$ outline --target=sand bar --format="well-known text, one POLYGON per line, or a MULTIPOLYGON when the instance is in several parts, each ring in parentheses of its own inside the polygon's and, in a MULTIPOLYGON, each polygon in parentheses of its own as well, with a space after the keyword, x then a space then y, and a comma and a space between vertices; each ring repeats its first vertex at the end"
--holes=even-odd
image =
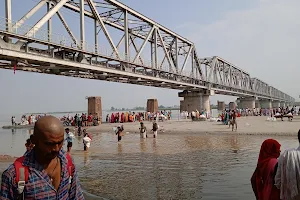
MULTIPOLYGON (((288 119, 284 117, 284 121, 279 120, 275 121, 267 121, 268 117, 264 116, 252 116, 248 117, 241 117, 237 119, 238 125, 238 130, 233 132, 229 129, 227 125, 223 125, 219 122, 201 121, 193 122, 190 120, 174 120, 159 122, 159 133, 162 134, 234 134, 257 135, 276 135, 293 136, 297 135, 298 131, 300 127, 300 116, 295 116, 292 121, 288 121, 288 119)), ((86 127, 88 131, 92 133, 103 132, 113 132, 113 127, 117 127, 118 123, 110 124, 112 123, 104 123, 99 126, 95 127, 86 127)), ((126 132, 135 133, 139 134, 139 122, 135 122, 131 123, 123 123, 126 132)), ((144 121, 149 133, 152 128, 152 122, 144 121)))

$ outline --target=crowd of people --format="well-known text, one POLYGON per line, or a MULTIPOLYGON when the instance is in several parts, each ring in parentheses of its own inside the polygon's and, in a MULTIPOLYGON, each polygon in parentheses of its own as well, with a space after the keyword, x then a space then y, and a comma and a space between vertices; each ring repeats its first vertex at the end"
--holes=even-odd
MULTIPOLYGON (((99 124, 97 112, 95 115, 84 113, 81 114, 76 114, 73 116, 69 115, 61 117, 60 120, 63 124, 65 126, 79 126, 83 127, 88 126, 96 126, 99 124)), ((37 120, 44 116, 46 116, 46 114, 41 114, 37 115, 32 114, 28 115, 22 115, 20 122, 21 123, 17 123, 16 118, 15 116, 12 116, 11 119, 12 126, 21 125, 34 125, 37 120)))
POLYGON ((81 115, 76 113, 74 116, 72 116, 68 114, 68 116, 63 116, 61 119, 61 120, 65 126, 71 126, 82 127, 91 126, 95 126, 99 125, 99 121, 97 112, 94 116, 92 113, 88 114, 86 113, 82 113, 81 115))
POLYGON ((31 125, 33 124, 39 119, 43 116, 46 116, 44 115, 35 115, 32 114, 28 115, 22 115, 21 118, 20 123, 17 123, 16 118, 15 116, 12 116, 11 119, 12 126, 21 125, 31 125))
POLYGON ((155 112, 154 113, 148 112, 125 112, 119 113, 121 112, 112 113, 111 115, 107 114, 106 117, 106 123, 123 123, 141 121, 145 121, 143 120, 151 121, 156 120, 157 117, 159 121, 170 120, 171 118, 171 111, 167 111, 163 110, 165 111, 155 112))

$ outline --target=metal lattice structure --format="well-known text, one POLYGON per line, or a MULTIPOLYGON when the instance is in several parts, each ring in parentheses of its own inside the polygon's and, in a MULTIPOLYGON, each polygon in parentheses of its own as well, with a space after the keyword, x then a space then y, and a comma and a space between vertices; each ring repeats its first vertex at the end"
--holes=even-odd
MULTIPOLYGON (((183 90, 215 90, 215 93, 239 96, 252 96, 290 102, 294 99, 257 79, 252 79, 248 73, 218 57, 199 59, 194 43, 148 18, 116 0, 41 0, 17 21, 12 21, 11 0, 5 0, 4 4, 6 17, 0 19, 0 52, 1 68, 11 69, 15 66, 19 70, 61 75, 126 83, 183 90), (79 18, 79 34, 76 35, 76 31, 64 16, 65 11, 71 12, 79 18), (30 26, 26 22, 43 7, 47 7, 47 12, 30 26), (52 29, 58 24, 52 23, 55 16, 63 26, 67 35, 60 35, 52 29), (87 20, 93 22, 92 33, 88 36, 89 29, 86 25, 87 20), (89 39, 92 35, 92 45, 89 39)), ((25 0, 14 0, 24 3, 25 0)))

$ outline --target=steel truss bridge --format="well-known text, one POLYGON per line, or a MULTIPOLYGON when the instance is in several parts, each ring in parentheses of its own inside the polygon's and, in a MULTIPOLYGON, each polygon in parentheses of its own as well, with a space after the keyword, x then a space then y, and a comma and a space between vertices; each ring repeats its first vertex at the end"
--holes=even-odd
MULTIPOLYGON (((132 84, 191 91, 208 90, 214 90, 216 94, 222 94, 243 97, 254 97, 286 102, 295 102, 294 98, 256 78, 252 78, 250 74, 221 58, 216 56, 209 58, 199 58, 194 43, 148 18, 116 0, 41 0, 17 21, 12 20, 12 0, 4 0, 0 5, 5 8, 5 17, 0 18, 0 68, 21 70, 25 71, 110 81, 132 84), (74 13, 79 21, 76 27, 80 30, 77 38, 74 28, 70 26, 64 15, 65 11, 74 13), (32 26, 26 23, 34 14, 40 11, 42 7, 46 7, 46 12, 32 26), (57 17, 59 23, 64 27, 66 34, 62 36, 55 31, 53 17, 57 17), (86 20, 93 21, 93 29, 86 27, 86 20), (92 36, 92 44, 87 41, 92 36), (87 37, 87 31, 93 32, 87 37), (150 58, 148 62, 145 58, 150 58)), ((27 0, 13 0, 19 1, 19 5, 25 4, 27 0)))

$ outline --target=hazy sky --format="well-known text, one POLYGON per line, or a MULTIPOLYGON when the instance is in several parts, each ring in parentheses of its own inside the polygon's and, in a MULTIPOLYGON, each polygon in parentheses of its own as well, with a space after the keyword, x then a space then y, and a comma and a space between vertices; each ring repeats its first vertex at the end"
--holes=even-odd
MULTIPOLYGON (((190 40, 195 42, 199 57, 208 57, 217 55, 250 73, 252 77, 257 77, 284 92, 295 97, 299 96, 298 88, 299 80, 297 75, 300 71, 298 64, 298 55, 300 51, 300 14, 299 10, 300 4, 299 0, 197 0, 182 1, 176 0, 153 0, 149 1, 123 0, 122 2, 190 40)), ((101 96, 103 108, 145 106, 147 98, 157 98, 161 105, 179 105, 178 91, 174 90, 162 89, 83 79, 19 72, 14 75, 12 71, 0 70, 0 106, 1 114, 32 112, 83 110, 87 108, 86 96, 101 96)), ((13 0, 13 19, 18 20, 38 1, 34 0, 13 0)), ((215 96, 210 98, 212 103, 216 103, 217 99, 223 99, 227 101, 235 99, 231 97, 215 96)), ((76 23, 72 22, 72 16, 67 16, 69 26, 78 27, 76 23)), ((0 4, 0 17, 4 17, 4 0, 0 4)))

